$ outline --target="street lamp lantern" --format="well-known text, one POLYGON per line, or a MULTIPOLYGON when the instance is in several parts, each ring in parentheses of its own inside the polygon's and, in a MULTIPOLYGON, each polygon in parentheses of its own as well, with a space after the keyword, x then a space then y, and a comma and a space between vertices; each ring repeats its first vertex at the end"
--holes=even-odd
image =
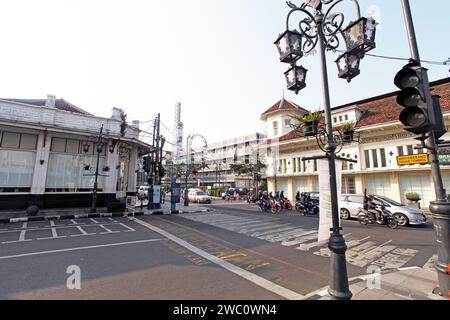
POLYGON ((360 57, 357 55, 346 52, 346 53, 342 54, 336 61, 339 73, 338 77, 341 78, 346 79, 349 83, 355 77, 360 74, 360 68, 359 70, 360 61, 360 57))
POLYGON ((296 95, 301 90, 306 87, 306 75, 308 70, 303 67, 304 66, 299 66, 293 65, 292 68, 285 72, 286 82, 287 80, 287 86, 288 90, 290 90, 295 91, 296 95))
POLYGON ((347 48, 347 52, 363 57, 366 52, 368 52, 376 47, 375 40, 376 28, 377 22, 372 18, 368 18, 363 17, 350 24, 346 29, 342 31, 343 36, 345 40, 347 48))
POLYGON ((274 43, 277 47, 280 55, 280 61, 286 63, 293 64, 303 56, 302 47, 302 36, 300 32, 288 30, 281 34, 274 43))
POLYGON ((86 141, 83 145, 83 151, 84 153, 88 153, 90 148, 90 144, 87 142, 86 141))

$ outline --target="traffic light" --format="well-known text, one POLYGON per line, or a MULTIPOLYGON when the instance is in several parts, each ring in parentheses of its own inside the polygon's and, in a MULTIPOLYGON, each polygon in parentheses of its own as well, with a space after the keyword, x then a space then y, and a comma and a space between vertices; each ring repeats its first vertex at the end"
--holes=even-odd
POLYGON ((161 165, 159 169, 159 176, 162 178, 166 176, 166 169, 161 165))
POLYGON ((144 161, 143 166, 143 170, 147 173, 149 173, 151 171, 151 167, 152 163, 151 162, 151 158, 148 156, 143 158, 144 161))
POLYGON ((424 86, 423 74, 426 70, 417 63, 410 63, 403 67, 403 69, 395 75, 394 84, 401 90, 397 97, 397 103, 405 108, 401 112, 399 118, 400 122, 405 126, 405 130, 417 134, 426 134, 432 126, 427 108, 426 94, 424 86))

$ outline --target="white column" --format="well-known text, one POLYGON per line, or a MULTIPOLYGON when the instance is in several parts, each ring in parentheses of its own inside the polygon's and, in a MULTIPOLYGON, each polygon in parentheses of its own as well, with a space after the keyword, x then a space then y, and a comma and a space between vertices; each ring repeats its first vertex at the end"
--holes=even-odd
POLYGON ((116 168, 119 164, 119 156, 117 152, 111 153, 108 150, 107 155, 106 164, 110 169, 111 170, 107 173, 109 177, 105 177, 105 180, 104 193, 116 193, 117 179, 118 175, 118 171, 116 168))
POLYGON ((137 164, 138 157, 137 150, 137 146, 134 146, 130 151, 129 169, 128 174, 128 187, 127 192, 136 192, 137 176, 136 170, 138 169, 137 164))
POLYGON ((38 136, 35 165, 34 168, 32 184, 31 189, 31 194, 45 194, 45 189, 46 177, 47 173, 49 156, 51 141, 51 134, 46 133, 45 131, 41 131, 38 136))

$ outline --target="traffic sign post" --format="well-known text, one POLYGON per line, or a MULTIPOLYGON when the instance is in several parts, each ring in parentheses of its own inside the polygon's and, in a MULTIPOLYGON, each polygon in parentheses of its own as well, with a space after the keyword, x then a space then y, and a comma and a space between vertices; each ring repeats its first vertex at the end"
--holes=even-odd
POLYGON ((413 154, 415 155, 399 156, 397 158, 397 164, 400 166, 408 165, 423 164, 427 164, 429 163, 429 159, 428 154, 413 154))
POLYGON ((178 211, 176 209, 176 204, 181 202, 181 188, 180 184, 177 184, 175 178, 171 179, 171 213, 178 213, 178 211))
POLYGON ((450 148, 440 148, 438 152, 439 160, 440 165, 450 165, 450 148))

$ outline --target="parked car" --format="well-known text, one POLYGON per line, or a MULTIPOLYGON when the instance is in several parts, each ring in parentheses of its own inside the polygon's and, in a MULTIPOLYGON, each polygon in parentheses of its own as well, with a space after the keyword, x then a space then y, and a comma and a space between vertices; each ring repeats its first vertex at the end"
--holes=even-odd
POLYGON ((188 194, 188 197, 189 201, 193 202, 202 203, 211 203, 211 197, 201 190, 190 190, 188 194))
MULTIPOLYGON (((383 206, 395 216, 400 226, 415 225, 420 225, 425 224, 427 220, 424 214, 418 209, 409 207, 384 196, 373 195, 375 204, 383 206)), ((364 195, 343 194, 341 198, 340 205, 340 215, 342 219, 356 218, 359 208, 363 208, 364 195)))
POLYGON ((143 198, 148 198, 148 192, 149 186, 140 186, 138 190, 138 194, 141 196, 142 195, 145 197, 143 198))
POLYGON ((320 196, 319 193, 320 192, 311 192, 310 195, 311 199, 319 201, 320 196))

